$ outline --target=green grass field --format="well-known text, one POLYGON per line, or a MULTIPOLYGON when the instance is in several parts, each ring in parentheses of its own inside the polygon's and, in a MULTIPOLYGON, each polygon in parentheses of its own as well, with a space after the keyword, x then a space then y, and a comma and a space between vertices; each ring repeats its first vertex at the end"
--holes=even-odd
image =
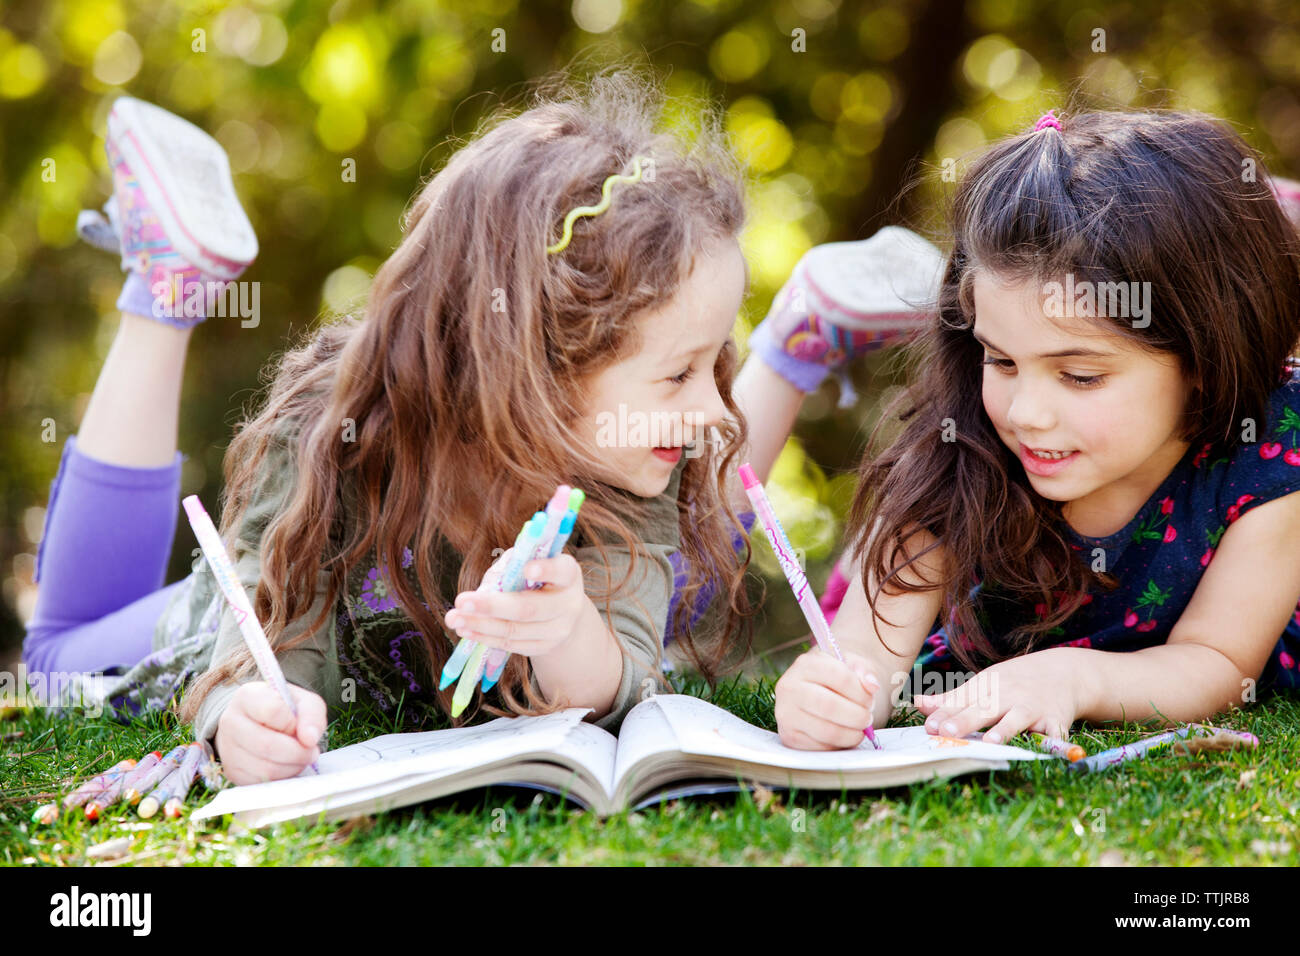
MULTIPOLYGON (((0 859, 4 865, 219 865, 632 864, 1267 865, 1300 863, 1300 698, 1278 694, 1218 722, 1259 735, 1260 751, 1177 756, 1170 753, 1094 775, 1071 774, 1060 761, 1034 761, 1007 770, 869 792, 760 792, 676 801, 602 820, 554 797, 510 789, 481 790, 376 816, 312 825, 285 824, 251 832, 227 821, 142 820, 118 806, 93 826, 69 813, 49 827, 30 823, 34 807, 68 791, 63 781, 100 772, 122 758, 184 743, 184 734, 170 715, 157 714, 126 724, 32 710, 0 724, 0 859), (88 850, 118 840, 113 857, 99 859, 88 850)), ((713 695, 697 681, 680 685, 756 724, 774 729, 771 680, 722 684, 713 695)), ((331 745, 336 747, 394 729, 355 709, 331 724, 331 745)), ((1084 728, 1072 738, 1091 752, 1136 739, 1151 730, 1131 724, 1123 728, 1084 728)), ((207 800, 196 785, 190 807, 207 800)))

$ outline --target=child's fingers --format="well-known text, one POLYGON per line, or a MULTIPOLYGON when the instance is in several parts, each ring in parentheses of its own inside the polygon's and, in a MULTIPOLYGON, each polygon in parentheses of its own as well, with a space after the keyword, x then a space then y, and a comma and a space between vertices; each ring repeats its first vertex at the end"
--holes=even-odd
POLYGON ((804 713, 795 726, 782 735, 783 743, 788 736, 790 741, 785 745, 803 749, 816 750, 849 749, 859 746, 864 738, 861 727, 847 728, 823 719, 817 715, 804 713))
MULTIPOLYGON (((1009 711, 984 734, 983 740, 990 743, 999 744, 1003 743, 1008 739, 1034 726, 1038 721, 1030 710, 1020 705, 1013 705, 1009 711)), ((1064 736, 1058 733, 1048 733, 1052 736, 1064 736)))
POLYGON ((296 685, 290 684, 289 689, 297 707, 298 717, 295 732, 297 738, 304 746, 316 748, 327 723, 327 714, 325 702, 318 694, 296 685))
POLYGON ((914 694, 913 698, 916 709, 923 713, 932 713, 941 708, 953 712, 972 706, 977 706, 987 715, 991 717, 1000 715, 1003 711, 996 706, 996 676, 991 680, 986 679, 986 674, 981 674, 947 691, 931 694, 914 694))
MULTIPOLYGON (((554 634, 555 628, 551 615, 546 612, 544 606, 539 610, 537 599, 540 595, 530 594, 495 595, 498 599, 509 597, 515 601, 497 600, 490 606, 493 612, 469 613, 459 608, 448 613, 446 621, 460 637, 477 641, 488 647, 522 653, 521 647, 543 640, 554 634)), ((480 607, 477 597, 471 607, 480 607)))
POLYGON ((571 590, 581 585, 582 578, 580 564, 570 555, 560 555, 554 558, 532 560, 525 565, 525 580, 550 586, 542 591, 523 591, 505 592, 482 589, 458 594, 454 603, 454 610, 448 614, 448 623, 453 626, 460 613, 524 621, 547 620, 561 607, 553 602, 552 596, 559 590, 571 590))
POLYGON ((447 614, 447 623, 454 627, 473 625, 483 620, 503 619, 521 622, 531 622, 548 619, 547 606, 551 602, 550 595, 526 592, 467 592, 457 596, 453 610, 447 614))
POLYGON ((871 713, 870 708, 854 702, 823 686, 809 684, 794 704, 801 710, 828 723, 850 731, 856 731, 860 736, 863 729, 871 723, 871 713))
POLYGON ((918 694, 913 696, 913 704, 914 708, 923 714, 928 715, 942 706, 941 699, 943 695, 922 695, 918 694))
POLYGON ((297 719, 289 707, 274 688, 264 682, 251 682, 242 686, 236 695, 241 713, 257 723, 272 730, 285 734, 293 734, 297 724, 297 719))
POLYGON ((515 552, 512 546, 501 554, 484 575, 478 589, 479 592, 492 591, 496 590, 503 575, 506 566, 515 552))
POLYGON ((932 734, 941 734, 949 736, 956 736, 958 727, 952 719, 961 709, 936 703, 932 708, 925 722, 925 729, 932 734))
POLYGON ((803 656, 800 660, 804 662, 799 676, 804 681, 826 687, 845 698, 870 709, 874 692, 879 686, 877 681, 873 681, 877 687, 873 690, 864 685, 864 678, 848 664, 840 661, 828 654, 814 652, 803 656))
POLYGON ((489 633, 471 630, 457 630, 459 636, 481 644, 490 650, 494 649, 525 656, 532 656, 552 649, 555 642, 555 629, 544 625, 522 625, 509 621, 489 622, 488 627, 501 633, 489 633))
POLYGON ((226 738, 238 753, 234 755, 223 753, 223 761, 242 758, 241 762, 247 770, 254 762, 272 771, 279 769, 279 774, 272 773, 273 778, 294 774, 318 756, 315 746, 304 746, 292 735, 275 731, 249 717, 244 711, 236 710, 228 714, 229 726, 226 738))
POLYGON ((561 554, 553 558, 535 559, 528 562, 524 569, 525 581, 550 585, 558 588, 567 588, 581 581, 581 567, 573 555, 561 554))
POLYGON ((817 740, 801 729, 783 729, 780 734, 782 744, 793 749, 818 751, 823 750, 840 749, 817 740))
POLYGON ((533 637, 554 631, 554 623, 557 619, 570 617, 573 604, 569 595, 550 591, 495 593, 490 595, 478 594, 457 599, 457 606, 447 615, 446 622, 464 636, 472 632, 502 637, 533 637))
POLYGON ((999 743, 1006 738, 1022 731, 1034 723, 1038 716, 1034 710, 1024 704, 1014 704, 1003 714, 981 712, 979 708, 973 707, 953 718, 959 727, 959 736, 966 736, 992 723, 1000 738, 988 741, 999 743))
POLYGON ((1034 718, 1033 712, 1023 705, 1014 705, 1004 714, 978 704, 973 704, 968 706, 955 708, 949 713, 938 712, 926 722, 927 729, 931 732, 953 737, 964 737, 977 731, 995 721, 1000 717, 1009 718, 1009 724, 1017 727, 1017 732, 1030 724, 1034 718))

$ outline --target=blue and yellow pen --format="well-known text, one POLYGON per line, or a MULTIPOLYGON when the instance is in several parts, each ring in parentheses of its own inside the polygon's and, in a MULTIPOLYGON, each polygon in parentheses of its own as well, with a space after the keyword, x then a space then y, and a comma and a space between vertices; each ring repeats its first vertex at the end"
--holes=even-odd
MULTIPOLYGON (((463 637, 444 666, 441 676, 439 690, 444 689, 457 679, 461 674, 466 663, 477 646, 477 642, 463 637)), ((514 543, 515 554, 521 552, 531 519, 521 529, 514 543)))
MULTIPOLYGON (((585 493, 579 489, 571 489, 562 485, 548 508, 556 507, 547 526, 547 533, 540 542, 533 557, 553 558, 561 553, 571 534, 576 521, 576 515, 585 499, 585 493), (567 495, 567 503, 561 497, 561 491, 567 495), (559 515, 558 523, 553 519, 559 515)), ((487 656, 482 681, 482 689, 485 693, 498 681, 510 654, 494 648, 487 656)), ((529 585, 534 588, 541 585, 529 585)))
MULTIPOLYGON (((544 532, 546 521, 545 512, 537 512, 524 528, 514 553, 505 568, 500 581, 500 590, 518 590, 523 577, 523 569, 544 532)), ((487 648, 473 641, 475 647, 461 674, 453 699, 451 715, 457 718, 467 705, 480 678, 483 661, 487 648)))

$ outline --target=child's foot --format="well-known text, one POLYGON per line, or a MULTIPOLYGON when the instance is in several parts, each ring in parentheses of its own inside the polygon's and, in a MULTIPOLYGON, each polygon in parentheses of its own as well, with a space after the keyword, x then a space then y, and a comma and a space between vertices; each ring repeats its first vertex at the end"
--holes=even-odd
MULTIPOLYGON (((934 305, 943 258, 938 249, 917 234, 901 227, 884 227, 868 240, 825 244, 812 248, 799 262, 790 279, 778 293, 767 316, 750 337, 749 346, 775 370, 802 391, 813 392, 832 370, 841 369, 852 357, 910 340, 929 318, 934 305)), ((841 371, 841 407, 851 406, 857 400, 847 374, 841 371)))
POLYGON ((84 211, 78 221, 78 231, 86 240, 99 247, 120 250, 122 267, 129 274, 117 307, 183 329, 202 322, 212 298, 251 263, 258 253, 257 239, 235 193, 226 154, 216 140, 192 124, 156 106, 128 97, 119 97, 109 115, 106 151, 114 176, 115 194, 104 206, 107 219, 95 212, 84 211), (202 297, 197 296, 193 284, 201 282, 202 297))

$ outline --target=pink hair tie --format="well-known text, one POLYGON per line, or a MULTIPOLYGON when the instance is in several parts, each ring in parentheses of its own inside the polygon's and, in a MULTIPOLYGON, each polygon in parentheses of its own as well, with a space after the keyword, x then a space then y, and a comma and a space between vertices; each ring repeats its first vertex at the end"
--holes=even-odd
POLYGON ((1049 109, 1036 123, 1033 131, 1036 132, 1046 128, 1051 127, 1061 131, 1062 129, 1060 122, 1053 115, 1054 109, 1049 109))

